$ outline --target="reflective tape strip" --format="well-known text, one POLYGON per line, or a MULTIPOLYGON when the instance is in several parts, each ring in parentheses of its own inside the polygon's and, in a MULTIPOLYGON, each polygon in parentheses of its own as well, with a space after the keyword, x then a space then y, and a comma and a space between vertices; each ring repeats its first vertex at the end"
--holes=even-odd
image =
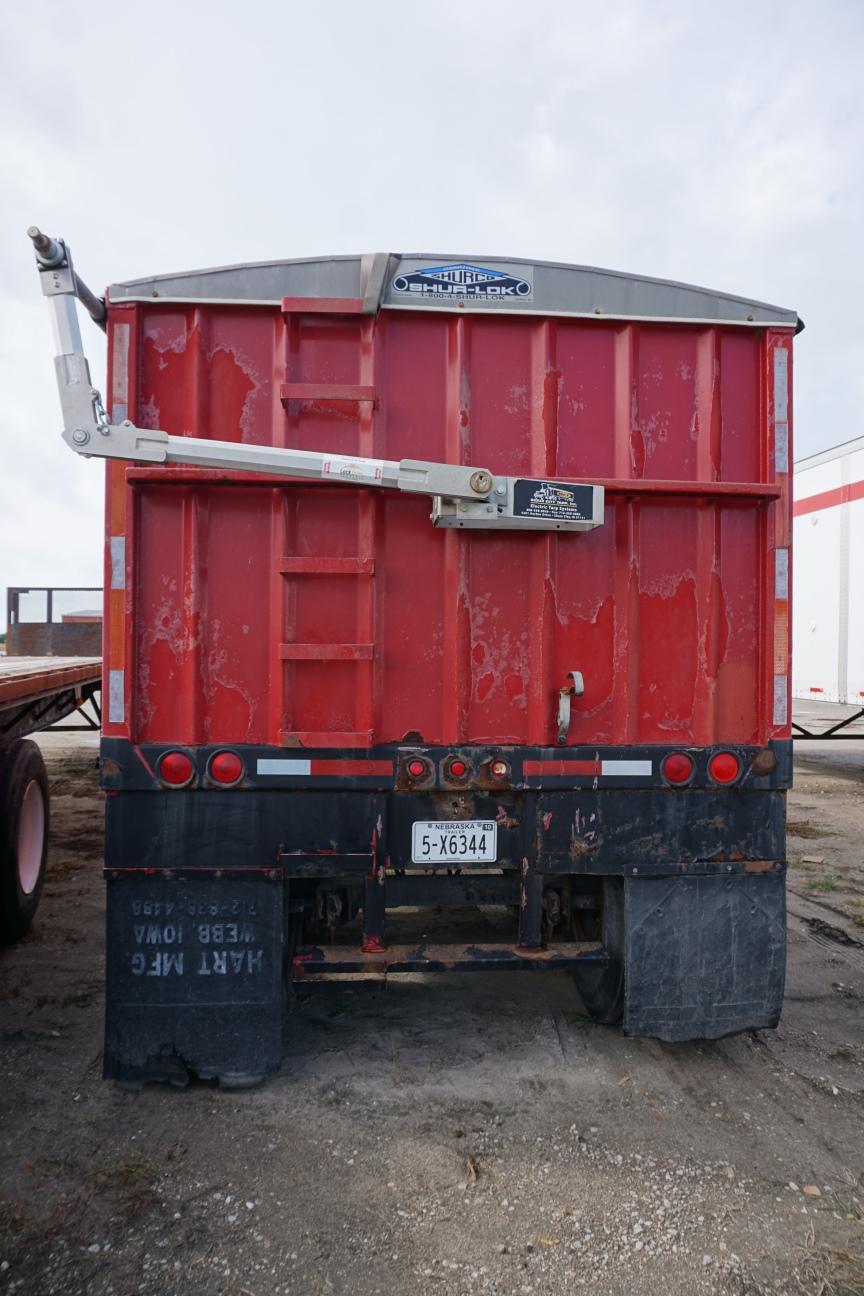
POLYGON ((774 671, 778 674, 787 672, 789 661, 789 602, 778 600, 775 606, 773 651, 774 671))
POLYGON ((788 371, 788 350, 784 347, 776 347, 774 351, 774 445, 775 471, 779 473, 785 473, 789 471, 788 448, 788 398, 789 394, 788 371))
MULTIPOLYGON (((790 618, 789 595, 789 550, 784 547, 778 547, 775 551, 775 594, 773 640, 773 669, 776 676, 788 674, 789 664, 789 634, 790 618)), ((785 718, 778 723, 786 724, 785 718)), ((775 686, 775 700, 778 694, 775 686)))
POLYGON ((268 758, 266 759, 258 759, 256 765, 256 773, 264 775, 275 775, 308 776, 311 772, 311 761, 307 759, 288 759, 268 758))
POLYGON ((125 563, 125 536, 110 536, 109 548, 111 568, 111 589, 120 590, 125 589, 125 578, 126 574, 125 563))
POLYGON ((305 759, 279 758, 262 758, 257 761, 256 766, 257 773, 262 775, 303 777, 308 776, 377 777, 394 775, 393 761, 305 759))
POLYGON ((600 773, 599 764, 596 760, 566 760, 562 759, 541 761, 527 760, 523 762, 523 774, 527 777, 543 775, 559 777, 578 776, 594 776, 600 773))
POLYGON ((788 721, 788 680, 786 674, 774 675, 773 700, 773 726, 785 726, 788 721))
POLYGON ((605 776, 650 776, 653 771, 653 763, 649 761, 629 760, 602 760, 600 773, 605 776))
POLYGON ((605 760, 583 760, 551 759, 537 761, 529 760, 523 761, 523 774, 527 777, 542 776, 559 777, 582 776, 592 777, 603 776, 650 776, 653 772, 653 762, 640 760, 611 759, 605 760))
POLYGON ((788 577, 789 567, 788 562, 789 552, 787 548, 776 548, 775 553, 775 598, 785 600, 789 598, 789 588, 788 577))
POLYGON ((323 760, 313 760, 311 772, 313 776, 369 777, 377 776, 393 776, 393 763, 389 761, 357 760, 323 760))
POLYGON ((123 724, 125 719, 125 671, 121 670, 109 670, 109 696, 108 719, 111 724, 123 724))

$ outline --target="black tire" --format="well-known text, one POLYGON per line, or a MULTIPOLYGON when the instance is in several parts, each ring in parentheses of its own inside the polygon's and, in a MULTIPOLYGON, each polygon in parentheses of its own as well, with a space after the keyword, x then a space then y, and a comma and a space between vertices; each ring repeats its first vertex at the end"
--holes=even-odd
POLYGON ((624 930, 624 878, 604 878, 600 938, 609 956, 609 962, 603 967, 586 966, 573 972, 574 980, 588 1012, 599 1023, 618 1026, 623 1018, 625 985, 624 930))
POLYGON ((41 752, 33 741, 16 739, 0 751, 0 943, 7 944, 19 940, 29 929, 40 899, 46 869, 49 821, 49 802, 47 776, 41 752))

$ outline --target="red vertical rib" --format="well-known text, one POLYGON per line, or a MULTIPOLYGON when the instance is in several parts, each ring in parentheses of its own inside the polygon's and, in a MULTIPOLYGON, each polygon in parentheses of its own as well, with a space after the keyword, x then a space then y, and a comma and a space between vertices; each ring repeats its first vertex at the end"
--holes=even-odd
MULTIPOLYGON (((540 531, 524 535, 525 542, 530 544, 530 582, 528 596, 529 618, 528 742, 541 745, 553 742, 554 699, 558 682, 555 677, 554 633, 555 565, 558 538, 555 533, 540 531)), ((558 376, 555 370, 554 354, 557 338, 557 325, 553 322, 543 319, 532 326, 531 341, 530 446, 530 474, 540 477, 555 476, 557 464, 558 409, 558 376)))
MULTIPOLYGON (((638 601, 639 595, 638 566, 639 504, 619 498, 615 502, 611 523, 615 537, 614 574, 614 638, 613 731, 622 742, 634 742, 637 733, 635 712, 638 705, 639 635, 638 601)), ((617 330, 615 345, 615 392, 614 471, 616 478, 633 479, 632 437, 638 430, 638 393, 636 384, 638 371, 638 342, 637 325, 627 325, 617 330)))
POLYGON ((292 664, 281 659, 279 650, 281 642, 289 637, 285 627, 284 606, 288 591, 286 580, 279 567, 279 560, 285 552, 292 552, 287 548, 285 516, 286 493, 275 487, 267 492, 269 504, 269 551, 272 559, 269 582, 269 600, 267 612, 268 682, 267 695, 267 740, 276 744, 281 730, 290 726, 286 718, 288 709, 287 685, 294 668, 292 664))
MULTIPOLYGON (((374 577, 361 575, 356 578, 356 614, 357 642, 375 644, 372 656, 368 660, 358 661, 355 667, 357 678, 354 730, 372 734, 375 727, 375 683, 376 659, 380 656, 375 631, 375 600, 374 577)), ((381 492, 366 489, 358 491, 358 533, 357 554, 359 558, 373 560, 375 552, 376 524, 381 492)), ((363 317, 359 327, 359 383, 373 387, 376 379, 376 346, 378 339, 377 316, 363 317)), ((358 453, 367 457, 376 456, 375 413, 372 402, 359 404, 358 453)))
MULTIPOLYGON (((442 619, 443 631, 442 658, 442 738, 445 743, 460 741, 467 730, 466 688, 470 688, 467 588, 468 545, 470 533, 463 533, 456 529, 447 529, 444 534, 443 595, 442 619)), ((463 390, 468 360, 468 322, 463 316, 448 321, 447 330, 445 460, 455 464, 465 462, 470 453, 470 423, 463 429, 460 424, 463 390)))
POLYGON ((207 650, 203 641, 207 630, 206 611, 207 569, 205 557, 207 549, 208 504, 201 496, 199 486, 183 487, 182 522, 182 589, 178 591, 178 640, 173 646, 178 665, 179 710, 182 733, 190 735, 189 742, 205 742, 204 723, 204 682, 202 672, 203 651, 207 650))
MULTIPOLYGON (((709 743, 718 741, 718 689, 721 584, 719 569, 721 508, 717 502, 704 500, 696 505, 696 594, 698 649, 698 662, 691 737, 696 742, 709 743)), ((697 440, 697 481, 711 482, 720 479, 720 447, 721 425, 719 368, 720 358, 719 340, 716 329, 708 328, 701 332, 697 341, 695 408, 697 440)))

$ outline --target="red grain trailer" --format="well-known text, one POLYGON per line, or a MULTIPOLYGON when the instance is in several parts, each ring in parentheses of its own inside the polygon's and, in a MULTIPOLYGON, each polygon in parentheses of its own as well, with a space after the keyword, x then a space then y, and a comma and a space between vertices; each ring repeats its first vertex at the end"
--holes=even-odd
POLYGON ((789 714, 789 437, 793 312, 681 284, 559 264, 392 254, 250 264, 113 285, 104 308, 75 275, 65 246, 33 232, 42 283, 57 315, 66 440, 81 453, 107 457, 104 784, 107 794, 108 982, 105 1074, 129 1083, 200 1075, 240 1084, 278 1067, 291 978, 332 972, 539 968, 571 970, 590 1012, 630 1033, 677 1041, 776 1025, 782 1004, 785 958, 785 793, 792 777, 789 714), (91 389, 74 318, 75 293, 108 325, 108 416, 91 389), (450 930, 423 906, 452 907, 460 921, 450 930), (481 928, 466 926, 465 906, 478 906, 481 928))

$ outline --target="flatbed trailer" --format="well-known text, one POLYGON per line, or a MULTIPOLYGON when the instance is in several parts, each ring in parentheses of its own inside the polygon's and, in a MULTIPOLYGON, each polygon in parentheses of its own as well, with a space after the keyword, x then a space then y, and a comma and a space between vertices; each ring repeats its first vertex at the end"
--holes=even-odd
POLYGON ((82 716, 82 727, 98 729, 99 711, 98 695, 101 687, 101 657, 0 657, 0 942, 8 943, 21 938, 30 926, 39 901, 46 868, 49 819, 49 794, 45 768, 39 747, 26 736, 50 727, 76 712, 82 716), (93 717, 84 709, 89 703, 93 717))

